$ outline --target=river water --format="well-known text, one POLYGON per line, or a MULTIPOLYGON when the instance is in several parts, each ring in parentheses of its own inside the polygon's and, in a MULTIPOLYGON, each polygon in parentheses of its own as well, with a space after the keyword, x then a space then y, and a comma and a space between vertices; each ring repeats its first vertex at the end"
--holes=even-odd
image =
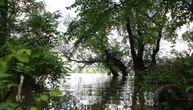
POLYGON ((75 73, 68 76, 67 76, 63 79, 60 80, 61 84, 60 83, 59 88, 62 92, 63 93, 61 97, 57 100, 53 100, 48 104, 51 106, 50 110, 74 110, 72 109, 81 110, 157 110, 157 109, 153 107, 153 93, 151 92, 146 92, 141 90, 144 90, 142 89, 137 87, 138 89, 134 86, 134 81, 132 76, 128 76, 127 78, 117 77, 108 76, 107 74, 75 73), (138 91, 142 91, 140 94, 138 91))

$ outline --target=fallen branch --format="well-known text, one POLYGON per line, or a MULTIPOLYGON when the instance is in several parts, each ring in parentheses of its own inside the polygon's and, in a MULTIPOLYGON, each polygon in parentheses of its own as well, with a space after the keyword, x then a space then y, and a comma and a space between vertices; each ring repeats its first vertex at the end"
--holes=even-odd
POLYGON ((73 61, 77 63, 82 63, 88 65, 95 63, 99 63, 104 62, 104 61, 96 59, 84 60, 79 60, 71 59, 70 57, 66 56, 66 57, 69 61, 73 61))

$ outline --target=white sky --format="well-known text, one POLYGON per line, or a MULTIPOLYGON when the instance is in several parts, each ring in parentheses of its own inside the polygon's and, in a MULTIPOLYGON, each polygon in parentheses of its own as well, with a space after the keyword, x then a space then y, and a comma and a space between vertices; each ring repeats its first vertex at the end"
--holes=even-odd
POLYGON ((71 12, 72 15, 74 13, 72 11, 66 10, 66 7, 68 7, 74 3, 76 1, 74 0, 44 0, 47 6, 46 5, 46 9, 52 12, 58 10, 60 10, 62 14, 65 14, 63 15, 68 14, 71 12))
POLYGON ((65 19, 73 18, 77 15, 73 12, 76 10, 67 10, 66 7, 68 7, 72 5, 75 1, 76 0, 35 0, 38 1, 44 1, 46 5, 46 10, 52 12, 57 11, 59 10, 62 16, 63 17, 59 20, 60 24, 58 29, 61 31, 65 31, 66 30, 66 26, 65 28, 64 23, 65 19))
POLYGON ((65 7, 67 7, 74 3, 76 1, 74 0, 35 0, 38 1, 44 1, 45 2, 47 6, 46 5, 46 9, 52 12, 57 10, 61 10, 61 12, 64 12, 65 11, 65 7))

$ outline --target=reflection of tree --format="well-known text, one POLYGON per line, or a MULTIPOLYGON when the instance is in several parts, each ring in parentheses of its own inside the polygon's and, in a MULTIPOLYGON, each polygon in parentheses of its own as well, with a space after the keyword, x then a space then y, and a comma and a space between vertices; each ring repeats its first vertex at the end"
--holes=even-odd
POLYGON ((139 108, 140 110, 144 110, 144 102, 145 104, 144 93, 143 88, 142 81, 140 77, 141 76, 135 76, 134 81, 133 87, 132 100, 132 104, 131 108, 134 110, 135 110, 138 103, 139 103, 139 108))
MULTIPOLYGON (((149 96, 146 94, 148 96, 145 96, 145 92, 143 88, 143 80, 139 74, 135 76, 134 80, 134 84, 131 86, 133 86, 132 99, 132 103, 131 110, 156 110, 158 109, 152 106, 145 105, 146 100, 148 102, 151 101, 151 95, 149 96), (146 99, 144 98, 146 97, 146 99), (147 98, 148 97, 150 98, 147 98)), ((151 105, 150 103, 149 105, 151 105)))
MULTIPOLYGON (((139 77, 134 79, 135 83, 129 83, 132 81, 126 78, 128 77, 111 77, 111 79, 110 80, 106 80, 103 82, 99 84, 100 83, 95 83, 100 85, 91 86, 93 85, 84 85, 83 84, 84 88, 81 88, 81 84, 79 82, 78 84, 80 88, 77 88, 77 90, 82 89, 78 92, 81 92, 74 95, 73 95, 72 91, 66 91, 64 96, 59 97, 55 98, 51 98, 49 104, 46 104, 44 109, 53 109, 53 108, 58 110, 63 109, 68 109, 73 107, 78 106, 78 108, 84 108, 95 110, 104 109, 108 110, 115 109, 119 110, 118 106, 124 108, 134 110, 156 110, 152 107, 144 106, 145 102, 144 93, 142 86, 141 80, 139 77), (83 105, 86 104, 81 101, 83 101, 88 101, 87 105, 83 105)), ((31 105, 34 102, 31 102, 34 97, 30 95, 30 90, 27 90, 25 94, 25 100, 24 102, 28 103, 27 106, 31 105)), ((35 95, 38 96, 38 94, 35 95)), ((30 88, 25 88, 28 89, 30 88)))
POLYGON ((126 98, 128 98, 123 96, 124 92, 124 86, 126 85, 127 81, 127 77, 123 77, 122 80, 120 77, 114 76, 109 83, 109 86, 105 87, 103 91, 102 91, 100 95, 102 100, 100 101, 102 102, 98 103, 92 105, 92 109, 96 109, 95 108, 99 109, 103 109, 106 107, 104 106, 108 106, 105 104, 111 104, 112 107, 114 104, 115 108, 119 103, 120 105, 120 102, 124 102, 125 97, 126 98), (122 97, 123 99, 121 99, 122 97))

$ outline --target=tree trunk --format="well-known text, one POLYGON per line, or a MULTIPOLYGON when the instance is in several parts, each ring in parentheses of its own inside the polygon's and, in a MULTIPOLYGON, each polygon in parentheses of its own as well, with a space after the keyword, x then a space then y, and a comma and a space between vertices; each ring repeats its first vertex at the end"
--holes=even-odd
POLYGON ((154 51, 153 52, 151 56, 151 66, 155 66, 156 64, 156 56, 159 51, 160 47, 160 43, 162 36, 162 32, 160 31, 158 35, 159 37, 157 40, 156 44, 156 48, 152 50, 154 51))
POLYGON ((113 75, 114 76, 119 76, 118 72, 113 69, 113 68, 109 66, 110 71, 113 75))
POLYGON ((116 67, 121 71, 123 76, 128 76, 127 69, 127 68, 123 63, 122 61, 116 58, 111 56, 111 58, 110 56, 111 61, 115 67, 116 67))
POLYGON ((5 44, 5 43, 7 39, 7 23, 8 9, 8 0, 3 0, 3 2, 0 7, 0 47, 5 44))
POLYGON ((138 46, 138 54, 136 54, 134 40, 133 36, 134 37, 132 33, 132 30, 131 29, 129 19, 128 22, 126 26, 127 26, 128 37, 129 39, 130 46, 131 54, 133 61, 133 66, 135 71, 143 71, 144 69, 143 53, 144 51, 144 44, 143 44, 139 42, 137 43, 139 43, 138 46))
POLYGON ((111 61, 110 57, 106 49, 105 51, 106 59, 105 57, 106 63, 106 67, 111 71, 109 72, 113 74, 113 76, 119 76, 118 72, 115 70, 114 70, 113 66, 114 66, 111 61))
POLYGON ((136 71, 143 71, 145 68, 143 58, 139 57, 135 58, 137 59, 133 59, 134 69, 136 71))
POLYGON ((128 76, 127 69, 127 68, 122 61, 108 53, 107 50, 105 50, 106 58, 108 64, 111 71, 113 69, 114 71, 113 67, 117 67, 119 71, 120 70, 121 71, 123 76, 128 76))

